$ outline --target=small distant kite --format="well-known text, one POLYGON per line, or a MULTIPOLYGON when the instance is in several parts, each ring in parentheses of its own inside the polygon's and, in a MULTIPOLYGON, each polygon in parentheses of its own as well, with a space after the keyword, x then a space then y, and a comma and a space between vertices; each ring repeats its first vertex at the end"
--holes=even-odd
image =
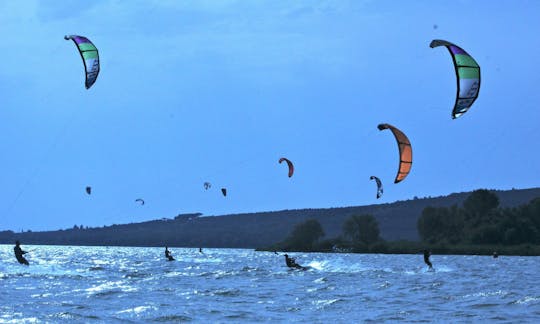
POLYGON ((211 183, 207 182, 204 182, 203 187, 204 185, 205 190, 209 190, 207 189, 211 188, 211 183))
POLYGON ((100 69, 99 56, 97 48, 94 45, 88 38, 82 36, 74 35, 68 35, 64 36, 64 40, 72 40, 76 45, 78 49, 84 64, 86 77, 85 82, 85 86, 88 90, 95 82, 98 76, 100 69))
POLYGON ((288 167, 288 177, 292 177, 292 176, 294 172, 294 166, 292 162, 286 158, 283 157, 279 159, 279 163, 281 164, 284 160, 287 163, 288 167))
POLYGON ((139 198, 135 200, 135 202, 139 202, 141 204, 139 205, 144 205, 145 203, 145 201, 143 199, 139 198))
POLYGON ((88 185, 85 189, 87 194, 90 195, 92 190, 93 189, 89 186, 88 185))
POLYGON ((480 68, 476 61, 464 50, 460 47, 454 44, 444 40, 434 40, 430 43, 430 47, 433 48, 440 46, 445 46, 448 50, 453 59, 457 81, 457 92, 456 99, 452 113, 452 118, 454 119, 459 117, 469 110, 479 95, 480 83, 480 68))
POLYGON ((221 188, 221 191, 224 197, 225 196, 227 195, 227 189, 225 188, 221 188))
POLYGON ((383 186, 381 181, 378 177, 374 176, 370 176, 370 180, 375 180, 377 185, 377 191, 376 198, 378 199, 382 196, 383 192, 383 186))
POLYGON ((379 130, 390 129, 394 136, 397 142, 399 150, 399 158, 400 158, 397 176, 396 177, 394 183, 398 183, 406 178, 409 173, 412 166, 412 147, 409 140, 405 134, 395 127, 389 124, 380 124, 377 126, 379 130))

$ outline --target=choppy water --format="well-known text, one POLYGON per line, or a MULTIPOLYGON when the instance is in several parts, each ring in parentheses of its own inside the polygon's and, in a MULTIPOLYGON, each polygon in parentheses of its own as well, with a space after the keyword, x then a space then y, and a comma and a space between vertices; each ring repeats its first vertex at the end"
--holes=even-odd
POLYGON ((373 321, 442 322, 477 322, 481 320, 505 322, 540 322, 540 257, 501 257, 497 259, 484 256, 432 256, 435 272, 426 271, 422 255, 303 254, 292 253, 300 264, 313 266, 309 271, 287 270, 282 257, 272 253, 233 249, 205 249, 202 255, 195 249, 171 249, 177 261, 165 262, 162 248, 23 246, 24 250, 34 250, 29 255, 30 267, 19 265, 13 256, 12 246, 0 245, 0 322, 59 322, 63 321, 100 322, 132 321, 143 322, 195 321, 200 322, 312 322, 317 323, 373 321))

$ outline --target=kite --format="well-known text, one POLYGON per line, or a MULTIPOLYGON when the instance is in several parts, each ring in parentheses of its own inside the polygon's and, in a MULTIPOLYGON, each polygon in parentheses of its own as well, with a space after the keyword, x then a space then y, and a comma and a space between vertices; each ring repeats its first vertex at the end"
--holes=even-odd
POLYGON ((412 148, 409 140, 405 134, 398 129, 393 126, 389 124, 380 124, 377 126, 379 130, 390 129, 395 137, 398 145, 400 162, 399 163, 398 172, 396 177, 394 183, 398 183, 406 178, 406 177, 410 171, 412 164, 412 148))
POLYGON ((452 113, 452 118, 455 119, 459 117, 469 110, 479 95, 480 83, 480 67, 471 55, 469 55, 465 50, 454 44, 444 40, 434 40, 430 43, 430 47, 433 48, 440 46, 445 46, 448 50, 453 59, 457 81, 457 92, 456 99, 452 113))
POLYGON ((288 167, 288 177, 292 177, 292 176, 294 172, 294 166, 292 162, 286 158, 283 157, 279 159, 279 163, 281 164, 284 160, 287 163, 288 167))
POLYGON ((225 188, 221 188, 221 191, 224 197, 225 196, 227 195, 227 189, 225 188))
POLYGON ((98 76, 100 69, 98 50, 90 40, 85 37, 76 35, 70 35, 68 36, 64 36, 64 40, 72 40, 76 45, 78 49, 84 64, 86 77, 85 82, 85 86, 88 90, 95 82, 98 76))
POLYGON ((377 185, 377 193, 376 198, 378 199, 382 196, 383 192, 383 186, 381 181, 378 177, 374 176, 370 176, 370 180, 375 180, 377 185))
POLYGON ((145 201, 143 199, 139 198, 134 201, 136 202, 140 202, 140 205, 144 205, 145 203, 145 201))
POLYGON ((85 189, 87 194, 90 195, 91 193, 92 188, 89 186, 88 185, 85 189))
POLYGON ((203 187, 204 185, 205 190, 209 190, 207 189, 211 188, 211 183, 207 182, 204 182, 203 187))

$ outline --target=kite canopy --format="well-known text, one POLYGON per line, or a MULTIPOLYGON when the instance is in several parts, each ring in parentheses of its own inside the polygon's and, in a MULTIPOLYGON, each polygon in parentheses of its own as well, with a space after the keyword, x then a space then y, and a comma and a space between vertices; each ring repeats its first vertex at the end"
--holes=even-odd
POLYGON ((85 189, 87 194, 90 195, 91 193, 92 188, 89 186, 88 185, 85 189))
POLYGON ((448 50, 453 59, 457 81, 457 92, 456 101, 452 113, 452 118, 454 119, 464 114, 472 105, 478 96, 480 87, 480 68, 476 61, 468 53, 458 46, 445 40, 434 40, 430 43, 430 47, 433 48, 440 46, 445 46, 448 50))
POLYGON ((145 201, 144 200, 139 198, 140 199, 136 199, 135 202, 139 202, 141 204, 139 205, 144 205, 145 203, 145 201))
POLYGON ((224 197, 225 196, 227 195, 227 189, 225 188, 221 188, 221 191, 224 197))
POLYGON ((375 180, 377 185, 377 193, 376 198, 378 199, 382 196, 383 192, 383 186, 381 181, 378 177, 374 176, 370 176, 370 180, 375 180))
POLYGON ((86 89, 89 89, 95 82, 99 73, 100 69, 98 50, 91 41, 87 38, 82 36, 74 35, 70 35, 63 38, 67 40, 72 40, 76 45, 79 51, 84 64, 86 77, 85 84, 86 89))
POLYGON ((398 145, 400 161, 397 175, 395 179, 394 183, 398 183, 406 178, 409 173, 412 166, 412 148, 409 140, 405 134, 401 131, 393 126, 389 124, 380 124, 377 126, 379 130, 390 129, 395 137, 398 145))
POLYGON ((287 163, 288 167, 288 177, 292 177, 292 176, 294 172, 294 166, 292 162, 286 158, 283 157, 279 159, 279 163, 281 164, 284 160, 287 163))
POLYGON ((205 190, 209 190, 207 189, 211 188, 211 183, 207 182, 204 182, 203 187, 204 185, 205 190))

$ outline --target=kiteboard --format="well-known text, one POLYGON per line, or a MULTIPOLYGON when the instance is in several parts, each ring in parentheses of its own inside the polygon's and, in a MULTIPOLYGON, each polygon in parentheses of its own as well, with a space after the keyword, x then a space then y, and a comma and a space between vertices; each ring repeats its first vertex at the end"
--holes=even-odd
POLYGON ((312 269, 312 267, 308 266, 302 266, 298 265, 294 267, 289 267, 289 270, 295 270, 306 271, 312 269))

